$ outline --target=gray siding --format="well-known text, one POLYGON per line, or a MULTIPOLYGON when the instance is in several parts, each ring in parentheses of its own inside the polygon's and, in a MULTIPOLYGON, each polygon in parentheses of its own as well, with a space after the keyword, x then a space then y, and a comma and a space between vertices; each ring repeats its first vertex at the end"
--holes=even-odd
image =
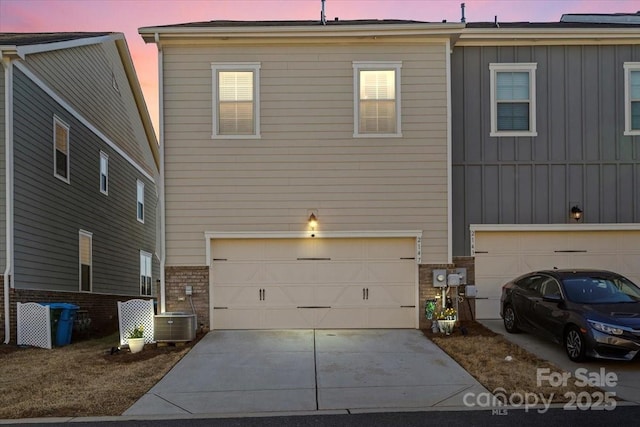
POLYGON ((624 62, 640 60, 640 46, 621 45, 617 46, 556 46, 456 47, 452 57, 453 219, 454 255, 468 255, 470 250, 469 224, 541 224, 570 222, 568 210, 576 203, 584 210, 584 223, 617 223, 640 222, 640 138, 624 136, 624 62), (537 137, 490 137, 490 78, 489 65, 493 62, 536 62, 537 137))
MULTIPOLYGON (((142 176, 136 169, 66 111, 16 69, 14 102, 15 120, 14 156, 15 168, 15 284, 17 288, 68 291, 79 291, 78 233, 80 229, 93 233, 93 292, 100 293, 139 295, 139 250, 155 253, 155 231, 156 193, 154 184, 142 176), (52 126, 54 114, 70 125, 70 185, 53 176, 52 126), (105 196, 99 192, 99 154, 101 150, 109 154, 109 195, 105 196), (145 224, 136 221, 136 179, 145 182, 145 224)), ((154 271, 157 279, 157 261, 154 256, 154 271)))
POLYGON ((5 140, 6 136, 5 115, 5 74, 4 67, 0 66, 0 274, 2 274, 6 267, 6 197, 5 184, 6 180, 5 157, 5 140))

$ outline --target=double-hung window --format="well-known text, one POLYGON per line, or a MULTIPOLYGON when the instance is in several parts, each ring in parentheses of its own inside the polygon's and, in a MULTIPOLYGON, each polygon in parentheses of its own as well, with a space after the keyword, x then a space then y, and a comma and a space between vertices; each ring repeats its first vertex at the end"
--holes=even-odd
POLYGON ((103 152, 100 152, 100 190, 102 194, 108 195, 108 162, 109 158, 107 154, 103 152))
POLYGON ((79 287, 81 292, 92 292, 92 233, 80 229, 79 234, 79 264, 80 282, 79 287))
POLYGON ((536 110, 535 87, 535 75, 537 64, 533 63, 490 63, 491 105, 491 136, 536 136, 536 110))
POLYGON ((54 128, 53 136, 54 142, 53 146, 54 162, 54 176, 62 180, 67 183, 69 183, 69 126, 60 120, 58 117, 54 116, 54 122, 53 120, 54 128))
POLYGON ((260 63, 240 63, 236 64, 218 63, 212 64, 213 112, 213 138, 260 138, 259 90, 259 79, 260 63))
POLYGON ((148 253, 140 250, 140 295, 145 296, 152 296, 152 256, 148 253))
POLYGON ((401 136, 400 93, 401 62, 361 62, 357 61, 353 63, 354 75, 354 137, 378 137, 401 136))
POLYGON ((136 205, 137 213, 137 220, 142 223, 144 223, 144 207, 145 191, 145 187, 143 182, 137 179, 137 201, 136 205))
POLYGON ((640 62, 630 62, 624 63, 625 97, 625 135, 640 135, 640 62))

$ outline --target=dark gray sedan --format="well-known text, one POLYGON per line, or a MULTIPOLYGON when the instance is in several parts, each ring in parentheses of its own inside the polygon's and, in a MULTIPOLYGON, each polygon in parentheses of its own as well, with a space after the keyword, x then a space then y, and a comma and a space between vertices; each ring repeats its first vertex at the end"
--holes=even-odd
POLYGON ((529 273, 512 280, 503 286, 501 300, 501 314, 506 331, 513 333, 523 330, 539 334, 563 345, 569 358, 573 361, 581 361, 588 357, 627 360, 633 359, 640 350, 640 288, 624 277, 613 272, 598 270, 548 270, 529 273))

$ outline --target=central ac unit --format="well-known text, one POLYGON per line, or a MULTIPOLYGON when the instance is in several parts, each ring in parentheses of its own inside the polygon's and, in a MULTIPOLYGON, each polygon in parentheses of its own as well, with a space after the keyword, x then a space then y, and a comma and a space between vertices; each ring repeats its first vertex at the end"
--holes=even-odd
POLYGON ((180 312, 168 312, 154 316, 154 333, 156 342, 171 342, 190 341, 195 338, 196 328, 196 314, 180 312))

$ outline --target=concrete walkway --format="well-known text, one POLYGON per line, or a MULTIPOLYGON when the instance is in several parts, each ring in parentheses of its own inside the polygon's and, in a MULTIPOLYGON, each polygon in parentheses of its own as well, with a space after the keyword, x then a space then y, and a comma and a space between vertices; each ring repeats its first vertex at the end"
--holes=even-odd
POLYGON ((608 391, 615 392, 617 396, 628 402, 640 404, 640 359, 629 362, 604 360, 589 360, 583 363, 572 362, 567 356, 562 345, 549 341, 530 333, 508 334, 504 328, 503 321, 499 320, 480 320, 478 321, 493 331, 504 336, 508 340, 542 359, 549 361, 561 369, 571 374, 574 379, 576 369, 586 369, 587 373, 582 375, 600 375, 602 368, 607 372, 615 373, 617 377, 616 385, 612 387, 599 387, 608 391))
POLYGON ((280 331, 213 331, 208 334, 158 383, 123 415, 251 414, 268 413, 348 412, 390 410, 460 409, 465 407, 462 399, 465 394, 487 392, 482 386, 453 360, 416 330, 286 330, 280 331))

